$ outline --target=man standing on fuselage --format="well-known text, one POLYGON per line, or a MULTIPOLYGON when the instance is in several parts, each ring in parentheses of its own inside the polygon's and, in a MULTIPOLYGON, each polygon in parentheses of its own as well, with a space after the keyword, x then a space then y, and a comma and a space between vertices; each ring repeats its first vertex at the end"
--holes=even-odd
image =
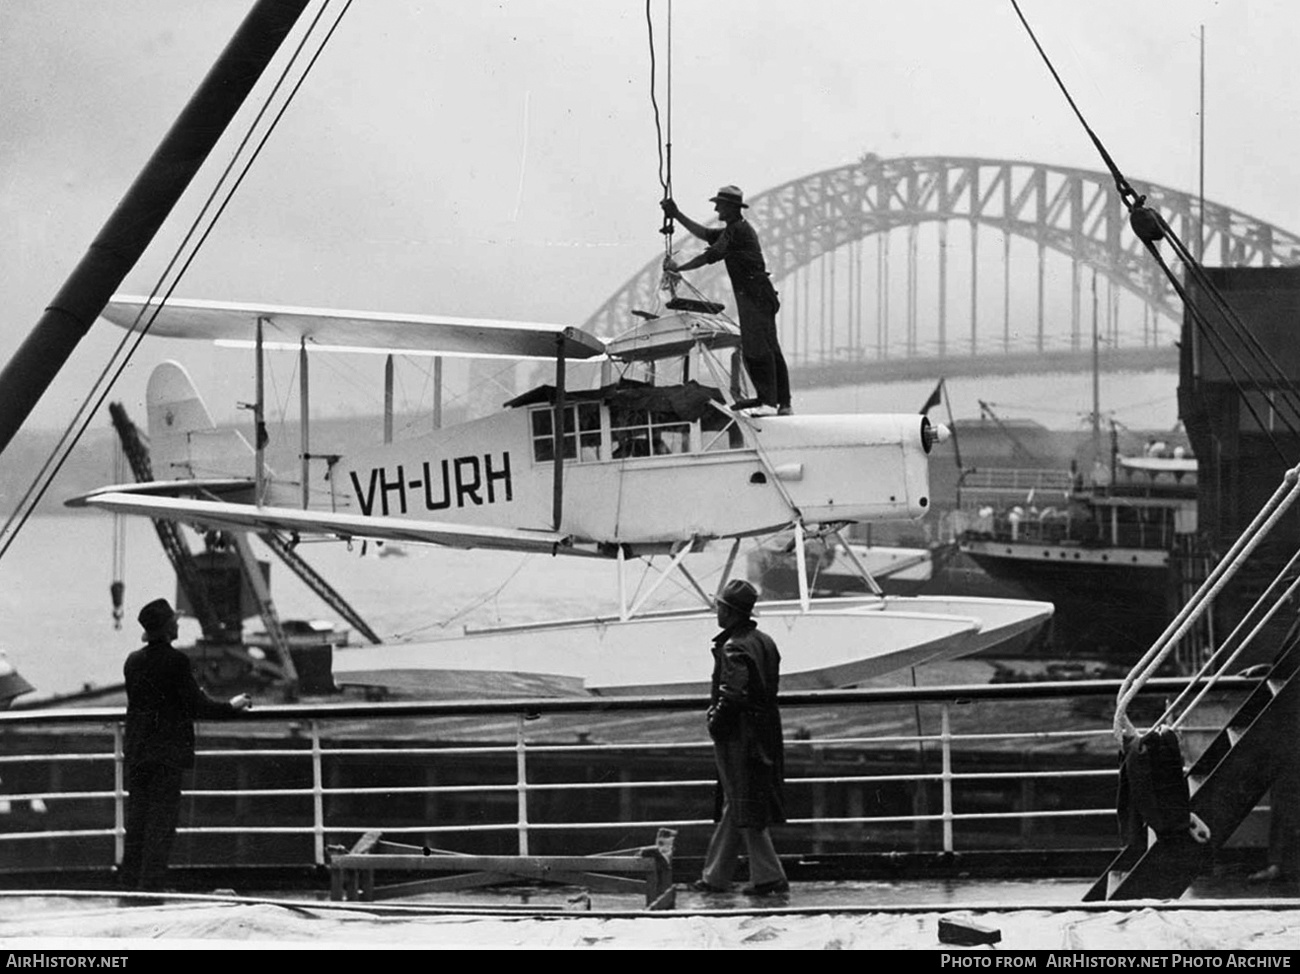
POLYGON ((684 215, 670 197, 660 204, 669 217, 679 220, 690 233, 709 244, 701 254, 679 265, 670 257, 665 259, 664 268, 670 272, 688 271, 719 261, 724 261, 734 292, 741 334, 741 350, 745 366, 754 387, 755 398, 736 402, 733 408, 745 408, 763 405, 775 408, 780 416, 792 413, 787 366, 779 345, 775 316, 779 308, 779 299, 768 274, 757 233, 740 211, 748 207, 739 188, 730 184, 721 188, 711 200, 724 227, 705 227, 684 215))

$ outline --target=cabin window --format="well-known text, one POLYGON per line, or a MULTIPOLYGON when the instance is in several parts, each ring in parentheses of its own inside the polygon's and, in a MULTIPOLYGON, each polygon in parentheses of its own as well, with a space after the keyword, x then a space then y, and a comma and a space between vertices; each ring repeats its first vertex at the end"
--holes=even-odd
MULTIPOLYGON (((568 405, 564 409, 563 454, 565 461, 592 462, 601 460, 601 419, 599 403, 582 402, 568 405)), ((531 417, 534 461, 539 462, 552 462, 554 458, 553 410, 547 407, 532 410, 531 417)))
POLYGON ((691 424, 673 413, 640 409, 627 409, 615 407, 611 412, 611 456, 615 459, 689 453, 691 449, 691 424))
POLYGON ((710 409, 701 418, 701 449, 708 452, 741 449, 744 445, 743 434, 738 423, 734 417, 728 416, 716 409, 710 409))

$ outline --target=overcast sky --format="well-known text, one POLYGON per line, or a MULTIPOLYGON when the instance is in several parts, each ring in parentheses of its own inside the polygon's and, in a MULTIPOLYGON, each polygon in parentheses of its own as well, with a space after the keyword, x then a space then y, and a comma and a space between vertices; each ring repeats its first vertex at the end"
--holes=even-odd
MULTIPOLYGON (((648 44, 643 0, 356 0, 289 113, 177 293, 188 297, 580 323, 660 248, 656 140, 649 98, 648 44)), ((1036 54, 1009 0, 786 0, 677 0, 673 5, 673 174, 677 197, 690 215, 709 216, 707 198, 724 182, 754 194, 796 177, 852 162, 863 154, 984 156, 1100 168, 1098 157, 1036 54)), ((251 5, 246 0, 0 0, 0 355, 7 362, 251 5)), ((1294 176, 1300 100, 1300 9, 1293 0, 1023 0, 1022 8, 1092 126, 1128 175, 1195 192, 1198 178, 1198 61, 1201 24, 1207 38, 1207 197, 1294 231, 1300 230, 1300 200, 1294 176)), ((248 355, 155 341, 130 369, 115 397, 137 405, 152 364, 171 355, 185 360, 221 415, 247 396, 248 355)), ((100 323, 33 415, 32 425, 61 426, 119 335, 100 323)), ((122 289, 147 294, 183 224, 175 219, 122 289)), ((661 82, 667 66, 666 0, 654 0, 661 82)), ((377 369, 368 394, 378 404, 377 369)))

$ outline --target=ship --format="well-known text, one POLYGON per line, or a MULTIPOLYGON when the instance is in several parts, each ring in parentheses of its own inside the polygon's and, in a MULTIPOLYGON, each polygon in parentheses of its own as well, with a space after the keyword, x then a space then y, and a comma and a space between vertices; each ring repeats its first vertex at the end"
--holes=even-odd
POLYGON ((1197 547, 1197 460, 1178 447, 1178 456, 1113 456, 1109 465, 1100 465, 1086 477, 1078 470, 976 469, 962 479, 958 502, 963 525, 958 548, 991 578, 1026 596, 1052 602, 1057 609, 1049 651, 1057 657, 1094 659, 1130 665, 1153 643, 1208 572, 1208 555, 1197 547))

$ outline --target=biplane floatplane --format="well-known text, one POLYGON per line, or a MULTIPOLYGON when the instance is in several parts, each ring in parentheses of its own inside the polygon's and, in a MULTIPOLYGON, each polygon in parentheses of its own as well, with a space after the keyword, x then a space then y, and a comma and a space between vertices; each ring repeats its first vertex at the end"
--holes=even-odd
MULTIPOLYGON (((217 430, 184 369, 172 362, 157 367, 148 387, 148 430, 156 482, 105 487, 67 503, 221 529, 608 558, 618 566, 621 609, 617 617, 554 621, 470 631, 453 639, 342 650, 333 658, 336 682, 413 689, 437 686, 457 674, 493 672, 540 678, 567 692, 618 693, 703 690, 708 664, 700 648, 711 635, 712 595, 689 573, 685 559, 714 542, 732 545, 718 589, 733 567, 740 539, 791 530, 801 555, 806 533, 835 533, 851 522, 920 518, 929 507, 928 453, 945 432, 920 414, 755 416, 731 410, 738 389, 722 357, 739 344, 735 326, 708 308, 691 307, 639 318, 634 330, 607 343, 575 327, 180 300, 148 309, 143 299, 121 297, 108 304, 103 316, 126 328, 147 312, 151 335, 256 347, 259 377, 265 349, 297 350, 305 387, 308 352, 359 351, 554 359, 555 381, 514 398, 496 414, 312 466, 305 419, 301 476, 292 482, 275 476, 240 432, 217 430), (680 572, 700 596, 699 609, 643 611, 654 585, 627 605, 622 573, 630 559, 669 558, 659 580, 680 572), (599 360, 623 375, 589 390, 567 388, 568 364, 599 360), (641 368, 656 381, 630 377, 641 368)), ((922 663, 966 655, 1041 628, 1053 610, 1049 603, 949 597, 864 597, 813 601, 802 577, 799 600, 760 603, 759 612, 783 653, 783 687, 807 689, 848 685, 922 663)))

